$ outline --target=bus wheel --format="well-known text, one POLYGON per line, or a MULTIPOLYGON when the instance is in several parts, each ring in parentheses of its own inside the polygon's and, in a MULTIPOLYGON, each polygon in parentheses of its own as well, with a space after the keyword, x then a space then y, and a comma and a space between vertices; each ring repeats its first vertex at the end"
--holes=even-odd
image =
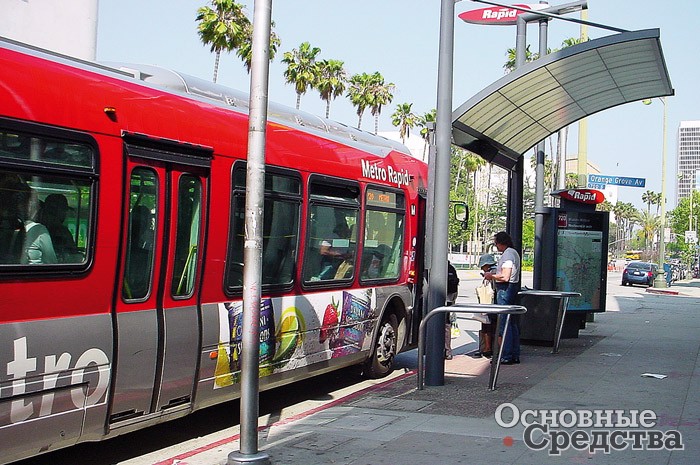
POLYGON ((396 316, 392 313, 384 317, 380 326, 376 344, 372 356, 365 364, 364 374, 369 378, 375 379, 384 377, 393 371, 393 364, 397 349, 397 329, 398 325, 396 316))

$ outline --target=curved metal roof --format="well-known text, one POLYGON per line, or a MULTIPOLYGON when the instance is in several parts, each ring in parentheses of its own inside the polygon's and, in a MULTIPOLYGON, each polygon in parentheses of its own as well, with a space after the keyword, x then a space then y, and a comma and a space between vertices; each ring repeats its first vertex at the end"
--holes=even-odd
POLYGON ((658 28, 616 34, 565 48, 518 68, 475 95, 453 112, 453 142, 500 166, 511 169, 521 154, 558 130, 594 113, 626 103, 656 97, 674 95, 661 47, 658 28))

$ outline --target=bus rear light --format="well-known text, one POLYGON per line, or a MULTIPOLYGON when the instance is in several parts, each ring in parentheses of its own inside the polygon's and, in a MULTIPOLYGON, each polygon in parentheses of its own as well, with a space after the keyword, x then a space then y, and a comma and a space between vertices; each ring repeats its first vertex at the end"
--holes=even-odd
POLYGON ((218 352, 216 351, 210 351, 209 356, 210 360, 216 360, 218 356, 218 352))
POLYGON ((408 275, 408 280, 407 278, 408 283, 414 284, 415 282, 416 274, 415 270, 409 270, 408 275))

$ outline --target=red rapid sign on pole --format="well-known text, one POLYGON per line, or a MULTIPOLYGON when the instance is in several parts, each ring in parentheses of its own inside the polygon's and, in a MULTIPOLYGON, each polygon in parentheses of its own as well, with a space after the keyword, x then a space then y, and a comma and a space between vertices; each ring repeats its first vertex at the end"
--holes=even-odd
MULTIPOLYGON (((526 12, 516 9, 497 6, 493 6, 479 9, 466 11, 457 16, 465 22, 476 24, 489 25, 516 25, 517 16, 526 12)), ((515 4, 514 6, 531 10, 539 10, 550 7, 548 4, 515 4)))

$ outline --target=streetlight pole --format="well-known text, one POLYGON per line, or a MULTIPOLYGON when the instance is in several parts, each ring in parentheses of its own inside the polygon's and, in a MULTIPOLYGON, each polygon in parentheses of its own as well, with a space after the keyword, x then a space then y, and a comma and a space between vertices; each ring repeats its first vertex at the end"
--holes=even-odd
MULTIPOLYGON (((662 140, 662 159, 661 182, 660 217, 660 228, 658 253, 659 261, 659 270, 654 281, 654 287, 667 287, 667 282, 665 278, 665 272, 663 266, 665 262, 665 243, 666 211, 665 207, 666 197, 666 148, 667 126, 667 112, 666 97, 658 97, 663 105, 662 140)), ((643 100, 644 105, 650 105, 653 100, 643 100)))
MULTIPOLYGON (((447 269, 447 249, 449 205, 445 200, 449 199, 451 143, 454 37, 455 0, 441 0, 440 30, 438 68, 437 99, 437 112, 435 132, 435 155, 432 159, 435 165, 434 170, 435 181, 432 189, 433 197, 428 199, 428 208, 432 208, 432 236, 428 238, 431 249, 431 263, 428 278, 428 306, 426 313, 435 308, 444 305, 446 297, 447 269)), ((445 329, 444 316, 430 320, 427 329, 429 334, 426 355, 426 386, 444 386, 444 345, 445 329)))

